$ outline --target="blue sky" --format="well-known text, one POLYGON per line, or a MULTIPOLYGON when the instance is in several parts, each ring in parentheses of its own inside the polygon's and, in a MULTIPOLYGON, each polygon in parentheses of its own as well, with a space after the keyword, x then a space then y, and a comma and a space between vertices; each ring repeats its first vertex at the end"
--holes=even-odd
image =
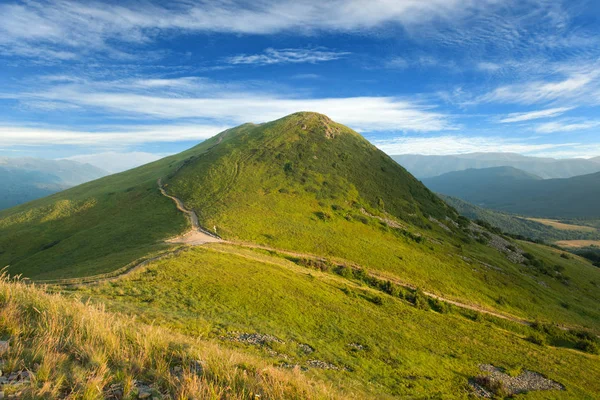
POLYGON ((563 158, 600 156, 600 6, 597 1, 523 0, 339 0, 178 1, 168 2, 137 1, 99 2, 52 0, 0 1, 0 155, 79 159, 114 171, 183 150, 227 128, 246 122, 265 122, 301 110, 318 111, 353 128, 389 154, 450 154, 481 151, 502 151, 563 158))

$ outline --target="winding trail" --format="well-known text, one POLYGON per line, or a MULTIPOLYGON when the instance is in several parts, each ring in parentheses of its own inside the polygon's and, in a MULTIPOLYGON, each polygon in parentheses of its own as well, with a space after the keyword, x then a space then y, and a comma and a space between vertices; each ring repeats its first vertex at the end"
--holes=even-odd
MULTIPOLYGON (((180 199, 167 193, 161 179, 158 179, 157 184, 162 195, 171 199, 175 204, 178 210, 186 215, 192 227, 189 231, 182 235, 166 240, 167 243, 197 246, 209 243, 218 243, 231 245, 249 249, 262 250, 281 255, 320 261, 331 261, 342 264, 354 269, 361 269, 359 265, 339 258, 330 260, 314 254, 289 251, 246 242, 227 241, 208 231, 200 226, 197 214, 192 210, 188 209, 180 199)), ((155 261, 176 255, 186 249, 183 247, 131 264, 111 273, 98 276, 42 282, 38 283, 61 286, 82 285, 94 284, 119 279, 155 261)), ((447 298, 431 292, 423 291, 425 296, 450 304, 457 307, 485 314, 524 325, 532 325, 533 322, 507 313, 503 313, 474 304, 469 304, 447 298)), ((387 280, 395 284, 411 290, 417 290, 416 286, 396 278, 376 273, 368 272, 371 276, 378 279, 387 280)), ((224 252, 223 250, 213 249, 219 252, 224 252)), ((255 258, 263 262, 263 259, 255 258)), ((251 258, 246 255, 244 257, 251 258)))
POLYGON ((169 198, 175 202, 177 209, 185 214, 192 225, 192 229, 182 235, 166 240, 167 243, 184 244, 196 246, 197 245, 201 245, 207 243, 213 243, 224 242, 220 237, 204 229, 199 225, 199 221, 196 213, 192 210, 187 209, 182 201, 178 198, 167 193, 160 177, 157 182, 160 191, 162 195, 169 198))

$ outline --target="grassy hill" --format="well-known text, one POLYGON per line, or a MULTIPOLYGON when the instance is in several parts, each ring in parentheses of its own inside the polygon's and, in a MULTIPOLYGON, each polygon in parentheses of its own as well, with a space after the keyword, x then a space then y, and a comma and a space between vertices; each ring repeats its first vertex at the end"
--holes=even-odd
POLYGON ((392 155, 393 159, 405 167, 414 175, 420 179, 433 177, 455 171, 461 171, 469 169, 480 169, 498 167, 509 167, 516 168, 546 179, 565 178, 599 172, 600 166, 594 160, 578 159, 560 159, 531 157, 510 153, 471 153, 458 155, 438 156, 414 155, 410 154, 402 155, 392 155))
POLYGON ((474 220, 481 220, 510 234, 551 243, 560 240, 600 240, 600 230, 596 227, 588 223, 591 221, 582 221, 576 220, 570 221, 566 221, 562 230, 560 223, 554 224, 551 221, 544 223, 540 220, 532 219, 516 215, 479 207, 460 199, 451 196, 439 195, 443 200, 452 207, 456 209, 461 215, 474 220))
POLYGON ((422 180, 433 191, 462 199, 476 205, 510 213, 535 217, 560 218, 579 218, 596 219, 600 217, 600 210, 595 199, 600 198, 600 173, 578 176, 566 179, 553 179, 541 180, 530 176, 523 172, 517 173, 514 169, 508 170, 504 168, 488 168, 490 169, 458 171, 422 180), (508 173, 500 177, 497 173, 502 170, 508 173))
POLYGON ((16 158, 0 157, 0 186, 2 190, 0 194, 0 210, 7 208, 49 195, 73 186, 105 176, 108 173, 90 165, 66 160, 49 160, 30 158, 16 158))
MULTIPOLYGON (((467 398, 472 391, 469 380, 485 374, 480 370, 490 363, 517 376, 525 369, 537 372, 567 388, 551 392, 555 398, 593 398, 600 392, 596 333, 600 332, 600 270, 581 258, 532 243, 511 241, 463 218, 396 163, 355 132, 317 113, 299 113, 262 125, 247 124, 228 130, 186 152, 0 213, 0 262, 10 265, 8 271, 40 281, 73 277, 70 286, 50 286, 79 302, 79 298, 126 315, 123 320, 157 325, 186 346, 189 336, 207 341, 228 352, 238 352, 257 361, 256 365, 241 358, 228 364, 231 369, 209 382, 222 388, 249 374, 249 378, 235 386, 236 396, 250 399, 255 391, 242 391, 245 385, 256 385, 260 363, 276 366, 287 386, 302 398, 308 381, 319 382, 313 397, 370 398, 467 398), (190 248, 164 240, 184 232, 191 226, 171 199, 160 193, 156 180, 161 179, 165 190, 197 214, 201 226, 220 235, 226 242, 190 248), (144 260, 151 260, 135 271, 88 285, 75 278, 111 273, 144 260), (298 383, 282 372, 291 369, 298 383)), ((169 379, 156 374, 147 378, 140 367, 128 375, 145 382, 152 378, 169 391, 169 379)), ((106 363, 109 377, 116 368, 130 368, 119 358, 106 363)), ((288 392, 262 390, 266 398, 286 398, 288 392)), ((529 398, 542 398, 548 392, 532 392, 529 398)), ((111 380, 101 380, 101 393, 111 380)), ((280 387, 276 379, 264 384, 280 387)))

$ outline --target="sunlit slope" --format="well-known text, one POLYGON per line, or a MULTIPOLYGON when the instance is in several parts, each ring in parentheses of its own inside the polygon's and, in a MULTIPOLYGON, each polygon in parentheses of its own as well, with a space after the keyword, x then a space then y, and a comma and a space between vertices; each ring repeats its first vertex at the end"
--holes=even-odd
POLYGON ((187 222, 184 216, 173 207, 173 202, 159 193, 156 180, 177 169, 186 158, 200 155, 219 139, 214 138, 190 150, 129 171, 109 176, 65 191, 51 196, 0 212, 0 266, 9 265, 10 273, 38 279, 50 279, 93 275, 115 270, 149 253, 158 251, 165 247, 163 240, 186 229, 187 222))
POLYGON ((246 125, 244 130, 237 130, 227 142, 222 143, 205 156, 186 164, 170 181, 170 190, 194 208, 206 226, 216 230, 224 237, 300 247, 307 241, 320 240, 327 230, 321 221, 354 220, 360 220, 368 213, 383 217, 389 215, 418 226, 424 225, 429 215, 443 220, 446 216, 455 218, 456 214, 403 168, 357 133, 323 115, 312 113, 297 113, 273 122, 259 125, 246 125))
POLYGON ((189 162, 168 181, 168 189, 198 213, 201 224, 228 239, 347 260, 368 269, 450 297, 499 308, 530 318, 555 319, 566 323, 600 327, 600 312, 596 306, 600 300, 600 271, 583 261, 565 259, 544 249, 535 250, 548 257, 535 268, 512 261, 491 245, 486 235, 476 238, 462 226, 454 210, 448 207, 401 167, 355 132, 316 113, 297 113, 277 121, 260 125, 246 125, 232 132, 228 140, 218 145, 204 156, 189 162))
POLYGON ((217 339, 224 344, 256 354, 283 368, 307 369, 304 374, 324 381, 358 398, 428 398, 469 399, 469 378, 480 375, 479 364, 489 364, 515 371, 526 369, 538 372, 565 386, 566 391, 534 392, 524 398, 544 398, 565 399, 594 398, 600 393, 598 356, 572 349, 580 344, 561 338, 547 337, 537 329, 434 302, 395 285, 369 283, 347 269, 302 264, 299 260, 229 245, 211 245, 204 248, 191 249, 175 257, 161 261, 120 280, 83 289, 79 293, 108 304, 109 308, 137 316, 142 319, 196 337, 217 339), (548 344, 532 344, 527 338, 536 336, 548 344))

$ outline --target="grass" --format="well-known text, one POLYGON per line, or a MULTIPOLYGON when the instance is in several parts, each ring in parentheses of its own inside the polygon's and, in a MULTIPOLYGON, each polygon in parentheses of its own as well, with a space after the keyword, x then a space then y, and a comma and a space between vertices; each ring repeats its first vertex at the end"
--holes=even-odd
POLYGON ((528 220, 536 222, 561 230, 576 231, 593 232, 597 232, 597 229, 589 226, 575 225, 561 222, 556 220, 537 218, 525 218, 528 220))
POLYGON ((525 340, 528 336, 539 333, 537 329, 450 307, 436 308, 421 305, 370 287, 351 275, 347 278, 337 273, 322 272, 267 253, 228 245, 212 245, 191 249, 177 257, 160 261, 121 280, 80 289, 77 293, 116 310, 186 334, 208 339, 224 338, 235 332, 270 334, 284 341, 260 347, 236 343, 229 345, 264 358, 275 365, 290 364, 307 365, 308 361, 317 359, 345 369, 335 371, 312 368, 305 375, 365 398, 385 398, 389 396, 420 398, 428 396, 450 398, 468 398, 467 378, 478 374, 478 364, 488 363, 513 369, 520 368, 539 372, 565 385, 567 392, 552 392, 553 398, 592 398, 600 394, 598 356, 571 349, 538 345, 525 340), (308 344, 315 352, 306 355, 299 344, 308 344), (358 350, 350 344, 359 344, 362 350, 358 350))
MULTIPOLYGON (((74 289, 75 298, 45 297, 38 290, 5 284, 7 294, 14 286, 19 294, 10 308, 29 316, 6 321, 6 336, 23 339, 23 348, 35 349, 37 338, 52 335, 62 347, 43 347, 38 354, 56 353, 65 358, 48 390, 71 390, 75 399, 90 390, 78 370, 95 367, 88 361, 100 359, 104 369, 90 378, 100 389, 122 376, 159 381, 161 390, 181 397, 178 383, 165 374, 165 359, 193 359, 168 349, 220 349, 229 357, 242 357, 218 370, 227 377, 205 383, 222 398, 222 387, 232 386, 231 398, 245 398, 260 390, 272 398, 334 396, 349 397, 465 398, 468 394, 467 378, 477 375, 479 363, 538 371, 565 385, 568 391, 556 393, 557 398, 593 398, 599 393, 597 360, 593 346, 571 331, 565 336, 432 301, 425 292, 538 322, 546 327, 553 323, 597 333, 600 329, 600 270, 581 258, 547 247, 526 242, 512 242, 527 252, 527 263, 515 264, 489 245, 491 237, 487 232, 476 239, 467 230, 468 223, 399 166, 356 133, 318 114, 299 113, 264 125, 241 125, 181 154, 0 213, 0 263, 11 265, 7 271, 40 281, 67 278, 82 282, 92 276, 110 277, 144 259, 176 249, 163 241, 189 228, 188 223, 170 199, 160 195, 156 182, 161 177, 167 190, 197 212, 202 225, 235 242, 275 248, 276 252, 217 243, 155 261, 114 281, 74 289), (270 334, 283 340, 258 348, 225 340, 236 332, 270 334), (130 361, 137 350, 145 354, 144 337, 164 350, 138 364, 130 361), (78 302, 78 295, 126 315, 94 314, 78 302), (291 375, 272 367, 296 365, 310 368, 305 374, 295 370, 291 375), (303 260, 320 258, 337 267, 330 270, 303 260), (266 369, 274 378, 271 390, 257 373, 266 369), (337 366, 337 370, 314 368, 315 360, 337 366), (44 299, 33 313, 30 306, 35 296, 44 299), (397 286, 400 281, 418 289, 405 291, 397 286), (68 337, 70 328, 83 331, 80 337, 68 337), (118 340, 128 346, 118 358, 118 340), (58 322, 39 319, 51 313, 58 322), (104 331, 114 324, 116 337, 104 331), (323 382, 312 390, 311 378, 323 382), (340 389, 342 394, 326 390, 332 386, 340 389), (52 327, 46 336, 40 326, 52 327), (303 344, 316 350, 308 355, 303 344), (353 270, 338 265, 361 267, 353 270)), ((32 368, 33 357, 19 352, 13 358, 32 368)))
POLYGON ((600 247, 600 240, 562 240, 564 241, 560 241, 556 242, 556 244, 563 247, 572 248, 577 248, 594 247, 592 246, 600 247))
MULTIPOLYGON (((19 390, 23 399, 105 399, 112 385, 120 386, 126 400, 137 398, 136 381, 153 385, 155 398, 194 399, 254 399, 258 398, 287 399, 315 399, 338 398, 339 394, 324 385, 317 384, 297 371, 288 371, 276 368, 254 356, 226 348, 214 342, 202 341, 159 327, 150 326, 133 319, 106 312, 102 308, 67 299, 62 296, 48 294, 37 288, 17 282, 8 281, 4 275, 0 280, 0 339, 9 340, 10 349, 0 355, 3 373, 7 375, 14 371, 28 370, 31 374, 31 385, 22 386, 19 390)), ((9 396, 16 390, 5 386, 4 393, 9 396)))
POLYGON ((178 234, 187 228, 188 223, 184 216, 176 210, 171 200, 161 195, 156 182, 158 178, 168 175, 178 168, 187 158, 199 156, 215 143, 213 138, 187 151, 135 169, 87 183, 51 196, 0 212, 0 266, 9 265, 10 274, 22 274, 28 278, 43 280, 81 277, 106 273, 116 270, 148 254, 167 249, 164 239, 178 234))

